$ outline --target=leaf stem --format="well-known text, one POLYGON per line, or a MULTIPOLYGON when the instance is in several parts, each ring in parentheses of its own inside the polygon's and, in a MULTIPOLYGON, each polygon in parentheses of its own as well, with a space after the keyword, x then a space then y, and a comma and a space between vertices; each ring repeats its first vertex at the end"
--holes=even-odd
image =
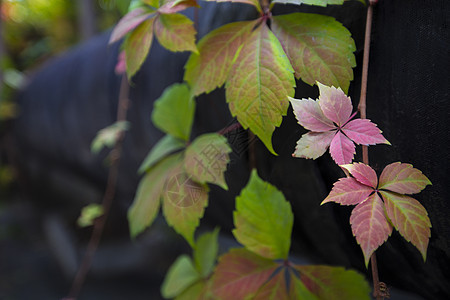
MULTIPOLYGON (((78 297, 92 263, 93 258, 100 242, 101 237, 103 233, 107 218, 109 214, 115 194, 118 175, 119 163, 121 155, 123 142, 125 131, 122 131, 111 153, 112 158, 105 192, 103 198, 102 203, 104 214, 95 220, 93 230, 83 259, 73 281, 68 297, 64 298, 66 300, 74 300, 78 297)), ((122 75, 117 115, 117 121, 125 121, 129 103, 129 86, 126 75, 122 75)))

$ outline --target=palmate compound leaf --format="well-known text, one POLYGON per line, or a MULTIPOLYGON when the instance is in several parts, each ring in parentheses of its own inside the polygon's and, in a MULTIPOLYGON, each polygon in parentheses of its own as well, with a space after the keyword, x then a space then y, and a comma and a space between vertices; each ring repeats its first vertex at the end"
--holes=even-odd
MULTIPOLYGON (((272 30, 283 46, 295 71, 295 77, 300 78, 308 84, 313 85, 318 81, 326 85, 340 87, 347 92, 351 80, 353 80, 353 73, 352 68, 356 66, 355 58, 353 52, 357 49, 349 31, 340 23, 331 17, 321 15, 305 13, 292 13, 273 17, 272 30)), ((336 1, 342 3, 343 0, 336 1)))
POLYGON ((236 210, 233 215, 235 227, 233 233, 237 240, 249 250, 263 257, 273 259, 286 259, 290 248, 290 244, 293 221, 293 216, 289 202, 286 201, 282 193, 273 186, 259 178, 257 171, 253 169, 249 182, 236 199, 236 210))
POLYGON ((180 14, 160 14, 155 18, 154 31, 156 36, 160 44, 167 49, 174 52, 179 51, 188 51, 197 52, 197 48, 195 44, 195 39, 196 31, 191 20, 185 16, 180 14))
POLYGON ((152 116, 152 121, 154 125, 163 131, 173 136, 185 141, 188 141, 190 136, 195 110, 195 102, 190 93, 188 86, 185 84, 174 84, 165 89, 165 90, 160 98, 155 101, 152 116))
POLYGON ((418 193, 422 190, 428 185, 432 185, 431 184, 430 180, 419 170, 415 168, 410 164, 395 162, 385 167, 380 177, 379 189, 384 189, 392 191, 397 193, 404 194, 414 194, 418 193))
POLYGON ((226 97, 232 115, 237 117, 238 121, 245 129, 249 128, 253 133, 257 135, 269 150, 275 154, 271 139, 276 126, 281 124, 282 116, 286 115, 288 106, 287 96, 293 96, 295 83, 292 67, 280 43, 264 22, 255 29, 247 39, 231 69, 226 85, 226 97))
POLYGON ((258 12, 262 12, 262 9, 260 4, 258 0, 205 0, 208 2, 219 2, 217 3, 224 2, 228 2, 243 3, 252 5, 256 7, 258 11, 258 12))
POLYGON ((407 241, 411 242, 420 252, 425 262, 426 259, 427 248, 431 232, 430 233, 431 223, 426 210, 418 201, 408 196, 386 191, 381 191, 380 193, 384 201, 387 214, 393 225, 407 241))
POLYGON ((164 281, 161 287, 161 293, 164 298, 173 298, 179 295, 183 292, 190 286, 196 282, 200 280, 200 275, 196 269, 190 257, 186 255, 180 255, 170 268, 167 273, 164 281))
POLYGON ((386 217, 384 210, 384 205, 378 193, 374 193, 365 201, 354 208, 351 214, 350 221, 353 234, 355 237, 363 252, 366 266, 367 267, 371 256, 374 251, 388 239, 392 232, 392 227, 386 217))
MULTIPOLYGON (((296 265, 295 268, 299 273, 301 282, 305 285, 309 292, 317 296, 317 299, 340 299, 357 300, 370 299, 370 292, 371 290, 363 275, 353 270, 347 270, 341 267, 336 267, 316 265, 308 265, 304 266, 296 265)), ((303 298, 292 298, 295 299, 305 299, 303 298)))
POLYGON ((179 164, 167 174, 167 180, 164 187, 163 198, 163 211, 166 221, 175 231, 183 236, 189 243, 194 248, 194 233, 200 222, 200 218, 203 216, 205 208, 208 204, 208 186, 205 184, 200 184, 192 180, 191 176, 186 173, 182 164, 179 164))
POLYGON ((135 198, 132 205, 128 211, 128 218, 131 237, 135 237, 145 229, 151 225, 159 212, 160 203, 167 179, 172 170, 181 166, 183 162, 181 153, 177 153, 166 158, 161 161, 148 171, 148 172, 141 180, 138 187, 135 198))
POLYGON ((204 92, 208 93, 224 84, 229 74, 231 67, 235 60, 240 48, 251 32, 257 21, 243 21, 227 24, 212 31, 203 37, 198 44, 198 53, 191 53, 191 54, 185 66, 184 80, 188 82, 194 95, 198 95, 204 92))
POLYGON ((249 251, 244 248, 232 249, 227 253, 220 257, 218 264, 211 279, 212 281, 211 290, 215 299, 221 299, 225 300, 232 299, 251 299, 258 291, 261 287, 270 277, 279 265, 269 259, 264 258, 249 251))
POLYGON ((227 190, 228 188, 224 176, 229 160, 229 153, 233 151, 227 143, 227 139, 223 136, 216 133, 211 133, 202 135, 195 139, 192 143, 186 150, 184 164, 186 172, 196 181, 200 183, 205 183, 207 182, 216 184, 227 190))

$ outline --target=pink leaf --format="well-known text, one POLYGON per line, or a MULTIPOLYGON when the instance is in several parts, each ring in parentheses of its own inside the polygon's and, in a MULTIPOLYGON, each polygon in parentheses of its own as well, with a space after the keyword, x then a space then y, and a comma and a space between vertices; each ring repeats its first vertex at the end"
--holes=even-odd
POLYGON ((199 7, 199 6, 196 0, 169 0, 163 5, 157 11, 163 14, 173 14, 181 11, 186 9, 190 7, 199 7))
POLYGON ((294 153, 293 154, 294 157, 313 159, 315 159, 323 155, 328 148, 332 140, 336 133, 333 130, 328 132, 309 132, 303 135, 298 142, 294 153))
POLYGON ((300 125, 309 130, 319 132, 329 131, 337 127, 328 119, 324 115, 320 108, 318 101, 311 99, 297 99, 289 97, 288 98, 290 101, 293 108, 294 115, 295 115, 300 125))
POLYGON ((369 166, 365 164, 361 163, 352 163, 354 164, 341 165, 341 167, 345 168, 357 181, 363 184, 371 187, 375 189, 377 188, 378 180, 376 172, 369 166))
POLYGON ((329 119, 334 122, 339 126, 344 125, 349 119, 351 115, 353 107, 350 98, 346 96, 344 92, 340 88, 330 87, 324 85, 318 82, 319 90, 320 91, 319 102, 321 109, 324 115, 329 119))
POLYGON ((357 144, 368 145, 380 144, 381 143, 390 144, 384 137, 381 133, 381 131, 376 124, 372 123, 369 119, 356 119, 349 122, 344 126, 343 125, 342 131, 351 139, 357 144))
POLYGON ((431 185, 431 183, 427 177, 419 170, 414 168, 411 164, 397 162, 389 165, 385 167, 380 177, 379 184, 379 189, 385 189, 402 194, 413 194, 418 193, 426 187, 426 185, 431 185))
POLYGON ((411 242, 421 253, 425 262, 428 243, 429 242, 431 222, 430 221, 426 209, 416 200, 408 196, 393 193, 380 191, 381 194, 385 203, 387 215, 395 227, 406 240, 411 242))
POLYGON ((333 187, 329 195, 323 200, 322 204, 329 202, 334 202, 338 203, 342 205, 352 205, 359 204, 365 201, 374 190, 369 186, 362 184, 353 178, 348 177, 346 178, 340 178, 339 181, 335 182, 333 187))
POLYGON ((361 247, 364 255, 366 267, 373 252, 388 239, 392 232, 392 227, 386 218, 384 211, 383 203, 377 193, 376 193, 368 198, 368 200, 356 206, 353 210, 350 218, 350 222, 353 234, 361 247))
POLYGON ((143 8, 139 8, 130 12, 123 17, 118 23, 115 27, 110 37, 109 44, 113 43, 119 40, 132 30, 152 15, 152 13, 147 13, 143 8))
POLYGON ((333 159, 338 165, 349 164, 352 162, 355 152, 355 146, 353 142, 343 134, 339 130, 331 142, 330 147, 330 153, 333 159))
POLYGON ((219 262, 211 279, 212 283, 211 290, 215 296, 214 299, 247 299, 252 298, 263 285, 270 277, 278 266, 278 265, 269 259, 263 258, 243 248, 238 249, 233 249, 219 258, 219 262))

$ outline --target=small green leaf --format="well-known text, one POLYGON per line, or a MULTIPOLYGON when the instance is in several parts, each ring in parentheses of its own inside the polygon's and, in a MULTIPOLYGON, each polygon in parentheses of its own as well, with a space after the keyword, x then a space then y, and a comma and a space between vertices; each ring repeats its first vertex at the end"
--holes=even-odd
POLYGON ((143 22, 133 30, 133 32, 129 35, 125 41, 124 47, 126 54, 126 59, 127 73, 128 79, 131 79, 134 75, 140 68, 149 53, 153 38, 153 26, 155 18, 153 17, 148 19, 143 22))
POLYGON ((174 168, 182 165, 182 155, 178 153, 164 159, 154 166, 141 180, 138 187, 134 201, 128 212, 128 218, 131 237, 135 237, 145 229, 151 225, 159 212, 161 198, 166 182, 168 176, 174 168))
POLYGON ((120 136, 124 131, 129 129, 129 122, 125 121, 119 121, 99 131, 93 141, 91 145, 91 153, 98 154, 105 146, 110 148, 114 147, 115 144, 120 136))
POLYGON ((228 144, 226 138, 216 133, 202 135, 195 139, 192 143, 186 150, 185 159, 185 163, 184 163, 186 172, 191 175, 194 180, 200 183, 205 183, 207 182, 216 184, 227 190, 228 188, 225 180, 224 173, 226 171, 229 160, 229 153, 233 151, 228 144))
POLYGON ((203 185, 193 181, 189 175, 184 170, 183 166, 179 165, 169 173, 163 196, 163 211, 166 221, 175 231, 183 236, 189 243, 194 248, 194 233, 200 222, 200 218, 203 216, 205 207, 208 205, 208 189, 207 185, 203 185))
POLYGON ((292 225, 293 227, 293 215, 290 204, 285 199, 282 193, 273 186, 268 183, 263 181, 257 174, 256 170, 253 170, 249 182, 236 199, 236 210, 233 215, 236 228, 232 231, 237 240, 249 250, 264 257, 272 259, 286 259, 290 248, 292 225))
POLYGON ((186 255, 181 255, 173 264, 168 271, 163 283, 161 287, 161 293, 164 298, 173 298, 177 296, 186 290, 190 286, 200 279, 200 277, 192 262, 191 258, 186 255))
POLYGON ((209 276, 213 269, 216 261, 219 247, 218 242, 219 229, 217 228, 212 232, 208 232, 201 235, 197 240, 193 254, 194 261, 195 265, 201 276, 201 277, 206 278, 209 276))
POLYGON ((178 139, 168 134, 158 141, 158 142, 150 151, 146 158, 145 158, 138 171, 139 175, 143 173, 152 167, 162 159, 168 155, 172 153, 185 147, 185 142, 178 139))
POLYGON ((314 14, 304 13, 292 13, 273 17, 272 30, 283 46, 294 68, 296 77, 313 86, 317 81, 329 86, 341 87, 346 92, 353 77, 353 72, 352 67, 356 66, 355 57, 353 53, 356 49, 355 43, 351 37, 351 33, 339 22, 332 17, 314 14))
POLYGON ((252 132, 256 134, 270 151, 276 155, 271 142, 273 131, 282 123, 282 116, 286 115, 289 104, 287 96, 293 96, 295 84, 294 72, 287 56, 278 40, 269 29, 267 24, 263 23, 253 31, 244 44, 235 63, 232 68, 226 84, 226 98, 232 115, 237 117, 238 121, 245 129, 250 128, 252 132))
POLYGON ((93 225, 94 220, 99 217, 103 215, 103 206, 99 204, 90 204, 82 208, 81 214, 77 221, 78 226, 83 227, 87 227, 93 225))
POLYGON ((195 110, 195 103, 194 99, 190 95, 189 87, 185 84, 174 84, 167 88, 166 88, 161 97, 155 101, 152 116, 152 120, 155 126, 164 132, 188 142, 190 136, 195 110))
POLYGON ((173 52, 180 51, 188 51, 197 52, 197 48, 195 44, 195 37, 196 31, 191 20, 185 16, 180 14, 159 14, 154 24, 155 34, 160 44, 164 47, 173 52))

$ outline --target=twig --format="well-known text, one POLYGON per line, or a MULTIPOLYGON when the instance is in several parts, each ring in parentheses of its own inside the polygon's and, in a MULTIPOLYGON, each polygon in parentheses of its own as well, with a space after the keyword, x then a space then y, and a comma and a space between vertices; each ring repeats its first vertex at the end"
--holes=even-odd
MULTIPOLYGON (((119 163, 121 155, 123 140, 125 133, 123 130, 119 136, 111 153, 111 159, 112 157, 106 188, 102 202, 103 210, 103 215, 95 220, 93 231, 83 259, 74 279, 68 297, 64 298, 64 300, 75 300, 78 296, 85 281, 88 272, 91 266, 93 258, 98 247, 115 194, 118 175, 119 163)), ((117 115, 117 121, 125 121, 129 103, 129 86, 126 75, 122 75, 117 115)))

